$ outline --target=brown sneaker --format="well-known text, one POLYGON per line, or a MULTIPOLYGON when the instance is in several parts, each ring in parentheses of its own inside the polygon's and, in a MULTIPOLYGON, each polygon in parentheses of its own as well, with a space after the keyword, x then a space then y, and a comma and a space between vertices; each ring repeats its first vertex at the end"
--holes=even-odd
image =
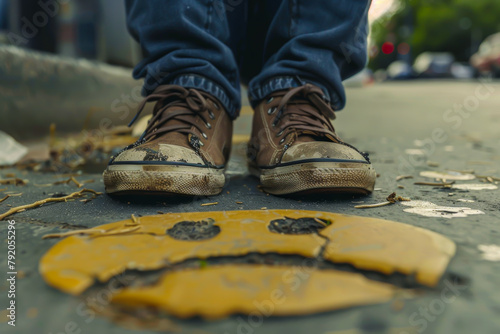
POLYGON ((230 154, 232 131, 232 121, 217 99, 204 92, 172 85, 162 85, 143 101, 136 116, 136 120, 147 101, 157 101, 151 119, 143 136, 134 144, 129 146, 113 157, 103 175, 107 193, 114 194, 141 193, 199 195, 215 195, 220 193, 225 183, 224 170, 230 154))
POLYGON ((366 154, 359 151, 354 147, 342 141, 336 134, 330 120, 335 118, 333 110, 322 98, 323 94, 320 88, 309 84, 303 86, 273 93, 256 107, 254 116, 252 134, 248 149, 249 167, 252 173, 260 178, 262 189, 269 193, 279 195, 298 193, 336 192, 370 194, 374 188, 376 174, 366 154))

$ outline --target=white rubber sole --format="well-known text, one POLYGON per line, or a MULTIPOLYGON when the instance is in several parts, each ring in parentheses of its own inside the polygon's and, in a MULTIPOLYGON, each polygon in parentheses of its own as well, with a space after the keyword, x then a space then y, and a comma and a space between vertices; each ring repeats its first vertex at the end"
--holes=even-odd
POLYGON ((279 195, 306 193, 338 193, 369 194, 373 191, 376 179, 376 173, 371 164, 351 162, 308 162, 267 169, 262 169, 250 166, 250 170, 252 174, 260 178, 262 189, 270 194, 279 195))
POLYGON ((104 171, 103 176, 106 192, 110 194, 151 194, 201 196, 208 196, 220 194, 225 183, 224 169, 204 168, 200 167, 177 165, 121 165, 111 165, 104 171))

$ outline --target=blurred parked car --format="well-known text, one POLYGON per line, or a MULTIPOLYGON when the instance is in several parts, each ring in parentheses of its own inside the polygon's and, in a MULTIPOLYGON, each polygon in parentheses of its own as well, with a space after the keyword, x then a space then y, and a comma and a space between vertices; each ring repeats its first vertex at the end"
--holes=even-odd
POLYGON ((471 66, 470 64, 461 62, 456 62, 452 64, 451 69, 451 73, 454 78, 459 79, 471 79, 477 76, 476 73, 477 73, 476 69, 471 66))
POLYGON ((470 60, 471 65, 476 69, 482 74, 491 74, 495 77, 500 78, 500 32, 487 37, 482 43, 479 48, 478 52, 473 55, 470 60))
POLYGON ((399 60, 393 62, 388 66, 387 71, 387 78, 390 80, 404 80, 413 79, 416 77, 411 65, 404 61, 399 60))
POLYGON ((447 78, 452 77, 451 69, 454 61, 454 57, 451 53, 443 52, 439 53, 431 52, 424 52, 418 56, 415 60, 413 67, 418 76, 425 78, 447 78))

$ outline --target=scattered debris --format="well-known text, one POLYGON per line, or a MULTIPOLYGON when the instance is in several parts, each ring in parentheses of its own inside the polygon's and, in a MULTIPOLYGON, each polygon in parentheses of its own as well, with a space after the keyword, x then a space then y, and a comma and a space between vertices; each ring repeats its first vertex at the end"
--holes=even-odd
POLYGON ((474 200, 466 199, 457 199, 457 201, 462 202, 468 203, 472 203, 476 202, 474 200))
POLYGON ((138 219, 133 213, 131 216, 132 223, 126 223, 125 226, 136 226, 140 225, 139 217, 138 219))
POLYGON ((400 189, 404 189, 406 188, 402 185, 398 185, 398 188, 400 189))
POLYGON ((200 205, 202 206, 210 206, 217 205, 220 203, 218 202, 214 202, 210 203, 204 203, 200 205))
POLYGON ((239 201, 234 202, 237 204, 243 204, 243 202, 239 201))
POLYGON ((411 179, 414 177, 411 175, 401 175, 396 177, 396 181, 399 181, 405 179, 411 179))
POLYGON ((438 167, 441 165, 437 162, 431 161, 427 161, 427 165, 430 167, 438 167))
POLYGON ((102 233, 106 232, 106 230, 92 229, 85 229, 83 230, 76 230, 63 233, 52 234, 48 234, 43 236, 42 239, 59 238, 76 235, 89 235, 98 233, 102 233))
POLYGON ((470 165, 492 165, 493 163, 489 161, 467 161, 467 164, 470 165))
POLYGON ((447 152, 453 152, 454 150, 454 146, 450 145, 448 145, 444 147, 444 150, 447 152))
POLYGON ((262 207, 261 210, 267 210, 267 207, 262 207))
POLYGON ((90 235, 90 237, 94 238, 96 237, 111 236, 129 233, 132 232, 134 232, 140 229, 143 226, 138 225, 137 226, 131 227, 127 229, 115 230, 111 231, 111 230, 106 231, 105 233, 99 234, 90 235))
POLYGON ((425 151, 421 149, 406 149, 405 152, 406 154, 411 155, 423 155, 421 156, 425 155, 425 151))
POLYGON ((22 186, 26 185, 29 181, 18 178, 11 178, 7 179, 0 179, 0 185, 15 185, 17 186, 22 185, 22 186))
POLYGON ((111 230, 94 229, 76 230, 63 233, 49 234, 43 236, 42 239, 63 238, 68 236, 79 235, 88 235, 92 237, 112 236, 136 231, 142 227, 140 226, 136 226, 131 228, 118 230, 110 229, 111 230))
POLYGON ((12 137, 6 133, 0 130, 0 165, 11 165, 15 164, 24 157, 29 150, 24 146, 19 143, 12 137))
POLYGON ((66 201, 84 196, 85 193, 91 193, 95 196, 93 197, 103 194, 90 189, 84 189, 63 197, 53 198, 49 198, 42 200, 37 201, 31 204, 24 205, 17 207, 12 208, 5 213, 0 215, 0 221, 13 214, 23 211, 27 209, 35 208, 47 203, 54 202, 66 202, 66 201))
POLYGON ((391 202, 393 204, 397 202, 407 201, 411 201, 411 199, 402 197, 397 195, 395 192, 393 192, 387 197, 387 201, 391 202))
POLYGON ((361 209, 370 208, 375 208, 384 206, 389 205, 394 203, 392 203, 388 201, 384 202, 375 204, 367 205, 358 205, 353 208, 361 209))
POLYGON ((498 186, 497 186, 493 184, 455 184, 450 188, 461 190, 470 190, 474 191, 485 190, 493 190, 498 189, 498 186))
POLYGON ((57 181, 52 183, 46 184, 35 184, 35 186, 40 187, 48 187, 57 185, 73 183, 79 188, 83 187, 86 183, 90 183, 94 182, 94 180, 90 180, 82 183, 77 180, 76 180, 74 176, 72 176, 66 180, 57 181))
POLYGON ((484 260, 498 262, 496 261, 500 261, 500 246, 496 245, 479 245, 478 248, 482 253, 483 251, 482 257, 484 260))
POLYGON ((475 179, 475 175, 471 174, 466 174, 457 172, 449 171, 445 172, 429 171, 422 171, 424 172, 420 172, 420 176, 428 178, 446 180, 462 180, 462 181, 475 179))
POLYGON ((490 176, 480 175, 475 176, 479 179, 484 179, 488 181, 489 182, 493 183, 495 181, 500 181, 500 178, 498 177, 490 176))
POLYGON ((447 188, 451 188, 452 186, 455 182, 415 182, 414 185, 420 185, 431 186, 447 188))
POLYGON ((400 202, 411 201, 411 199, 402 197, 397 195, 394 191, 386 198, 386 202, 368 205, 359 205, 355 206, 355 208, 360 209, 371 208, 375 208, 393 204, 400 202))
POLYGON ((415 201, 400 203, 403 205, 411 207, 403 210, 406 212, 417 214, 428 217, 441 217, 445 218, 466 217, 469 215, 484 214, 484 212, 465 207, 452 207, 440 206, 430 202, 418 200, 413 200, 415 201))
POLYGON ((22 195, 24 193, 19 193, 17 194, 7 194, 4 198, 0 199, 0 203, 4 202, 6 200, 11 197, 18 197, 22 195))
POLYGON ((464 174, 475 174, 475 170, 473 169, 464 170, 450 169, 446 169, 446 171, 459 173, 464 174))

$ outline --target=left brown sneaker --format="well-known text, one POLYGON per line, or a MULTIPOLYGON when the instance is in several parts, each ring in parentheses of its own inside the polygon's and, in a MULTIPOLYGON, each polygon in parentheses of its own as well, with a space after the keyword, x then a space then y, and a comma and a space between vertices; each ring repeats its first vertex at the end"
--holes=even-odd
POLYGON ((338 192, 368 194, 373 191, 376 178, 376 174, 367 154, 344 142, 337 136, 330 120, 335 118, 334 112, 328 103, 324 102, 322 90, 318 87, 308 84, 303 86, 273 93, 260 103, 255 110, 252 133, 248 148, 249 168, 252 173, 260 178, 262 188, 266 192, 277 195, 300 193, 338 192))

